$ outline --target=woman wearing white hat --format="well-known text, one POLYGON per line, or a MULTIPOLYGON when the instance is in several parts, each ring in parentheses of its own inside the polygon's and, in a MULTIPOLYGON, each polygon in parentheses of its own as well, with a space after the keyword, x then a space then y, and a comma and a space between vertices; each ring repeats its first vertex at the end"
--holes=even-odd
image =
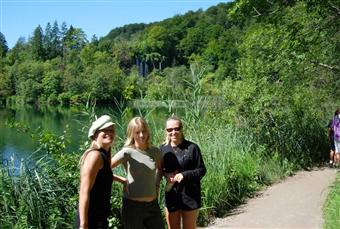
POLYGON ((76 224, 76 228, 99 228, 108 228, 108 218, 111 207, 110 205, 111 189, 113 179, 118 180, 121 178, 113 175, 110 164, 111 156, 111 146, 115 138, 115 126, 109 115, 103 115, 92 123, 91 127, 88 134, 89 139, 93 141, 90 146, 84 153, 80 162, 81 165, 80 178, 79 203, 76 224))

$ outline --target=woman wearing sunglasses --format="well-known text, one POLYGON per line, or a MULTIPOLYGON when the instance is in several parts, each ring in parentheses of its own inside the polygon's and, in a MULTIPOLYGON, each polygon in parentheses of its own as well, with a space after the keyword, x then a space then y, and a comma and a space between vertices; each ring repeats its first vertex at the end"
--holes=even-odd
POLYGON ((176 117, 170 117, 166 122, 166 141, 160 148, 163 154, 164 172, 167 182, 165 190, 166 219, 169 229, 180 229, 182 220, 183 229, 192 229, 196 228, 196 223, 198 215, 198 210, 201 206, 201 189, 200 181, 205 174, 206 170, 200 149, 195 143, 189 141, 184 138, 182 121, 176 117))

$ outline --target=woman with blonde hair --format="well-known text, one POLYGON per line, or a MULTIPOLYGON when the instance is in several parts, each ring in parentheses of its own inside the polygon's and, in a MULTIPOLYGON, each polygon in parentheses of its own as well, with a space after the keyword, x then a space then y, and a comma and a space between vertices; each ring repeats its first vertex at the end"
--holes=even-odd
POLYGON ((149 128, 145 120, 140 117, 134 117, 129 123, 127 129, 127 138, 124 147, 112 158, 111 163, 112 168, 113 168, 121 164, 123 165, 127 175, 127 179, 126 186, 123 193, 122 210, 122 221, 124 229, 163 229, 164 226, 158 201, 159 188, 159 184, 162 177, 162 155, 159 149, 151 145, 150 140, 151 136, 149 128))
POLYGON ((113 179, 113 175, 110 164, 111 156, 111 146, 115 138, 115 126, 109 115, 103 115, 92 123, 91 127, 89 130, 88 137, 92 142, 89 148, 84 153, 80 162, 81 166, 80 177, 79 202, 78 211, 76 221, 76 228, 104 229, 108 227, 108 218, 111 207, 110 202, 112 181, 113 179))
POLYGON ((165 130, 166 134, 166 141, 160 148, 163 155, 164 173, 167 180, 167 184, 165 190, 166 219, 169 229, 180 229, 182 224, 184 229, 192 229, 196 228, 196 223, 198 215, 198 211, 201 206, 201 186, 200 181, 206 173, 206 170, 202 156, 198 145, 185 139, 183 132, 183 125, 181 120, 176 117, 170 117, 166 122, 166 126, 165 130))

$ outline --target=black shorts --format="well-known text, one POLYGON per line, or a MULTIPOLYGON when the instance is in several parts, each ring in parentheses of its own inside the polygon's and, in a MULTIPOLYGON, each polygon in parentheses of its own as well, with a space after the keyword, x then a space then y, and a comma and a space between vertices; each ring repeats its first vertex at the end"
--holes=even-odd
POLYGON ((181 194, 179 194, 174 191, 169 191, 171 192, 165 192, 165 205, 168 211, 169 212, 173 212, 181 210, 184 211, 189 211, 199 209, 199 207, 196 202, 191 204, 184 203, 181 194))
POLYGON ((335 146, 334 141, 331 141, 329 144, 329 146, 330 150, 336 151, 335 150, 335 146))

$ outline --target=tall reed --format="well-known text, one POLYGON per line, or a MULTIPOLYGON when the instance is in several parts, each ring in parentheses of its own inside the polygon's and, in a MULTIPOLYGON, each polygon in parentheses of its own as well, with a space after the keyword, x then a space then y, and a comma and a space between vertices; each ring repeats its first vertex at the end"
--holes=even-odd
POLYGON ((0 199, 0 207, 1 211, 0 222, 0 228, 71 228, 70 222, 72 221, 73 215, 73 208, 71 208, 73 200, 69 198, 74 190, 69 186, 64 186, 57 182, 57 180, 50 177, 47 173, 42 170, 27 168, 24 161, 20 162, 20 167, 16 168, 14 164, 14 159, 13 157, 9 164, 4 166, 0 170, 0 187, 2 195, 0 199))

